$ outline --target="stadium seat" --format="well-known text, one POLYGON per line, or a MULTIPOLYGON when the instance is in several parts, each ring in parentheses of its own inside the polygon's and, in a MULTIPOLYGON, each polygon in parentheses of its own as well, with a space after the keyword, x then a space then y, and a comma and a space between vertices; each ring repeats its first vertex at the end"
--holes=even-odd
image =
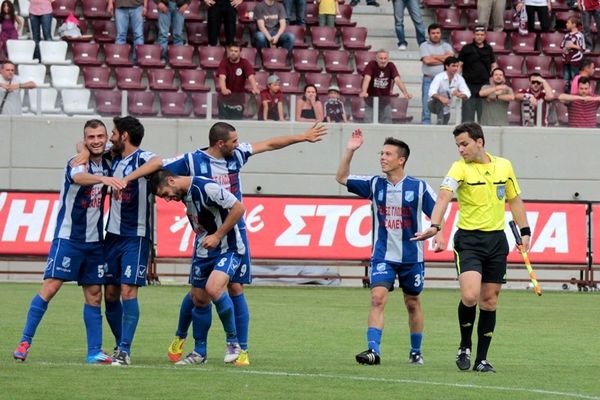
POLYGON ((157 3, 153 0, 148 0, 147 4, 147 8, 146 17, 145 15, 146 20, 154 21, 158 20, 158 8, 157 3))
POLYGON ((253 66, 255 70, 261 69, 260 68, 260 64, 258 63, 257 56, 257 49, 254 47, 242 47, 241 50, 241 57, 244 58, 250 62, 253 66))
MULTIPOLYGON (((560 78, 564 77, 563 70, 563 61, 562 56, 553 57, 555 69, 555 76, 560 78)), ((593 77, 595 77, 595 73, 593 77)))
POLYGON ((463 30, 465 25, 461 23, 461 10, 456 8, 435 8, 436 21, 442 28, 442 30, 463 30))
POLYGON ((281 84, 281 91, 286 94, 297 94, 302 93, 302 89, 300 87, 300 80, 301 76, 299 72, 281 71, 276 74, 280 78, 281 84))
POLYGON ((205 85, 206 75, 206 71, 202 70, 194 69, 183 69, 179 71, 180 79, 180 83, 182 90, 192 92, 206 92, 211 91, 209 87, 205 85))
POLYGON ((86 19, 110 19, 113 15, 107 11, 108 4, 107 0, 82 0, 82 8, 83 14, 86 19))
POLYGON ((72 63, 71 59, 67 59, 68 46, 67 42, 60 40, 62 41, 40 41, 39 46, 40 46, 41 62, 45 64, 53 64, 68 65, 72 63))
POLYGON ((311 28, 312 45, 315 49, 326 50, 324 49, 336 50, 340 48, 340 44, 337 42, 336 37, 337 31, 335 27, 326 27, 328 26, 319 27, 315 26, 311 28))
POLYGON ((339 14, 336 15, 335 24, 336 27, 354 27, 358 24, 352 20, 353 7, 349 4, 339 4, 339 14))
POLYGON ((506 40, 507 36, 506 32, 500 31, 502 32, 488 31, 486 34, 486 40, 493 50, 495 55, 508 54, 512 51, 506 48, 506 40))
POLYGON ((122 100, 122 92, 117 90, 94 90, 95 108, 98 113, 102 115, 108 115, 112 116, 121 114, 122 100))
POLYGON ((58 94, 57 89, 53 88, 37 88, 39 89, 29 90, 29 103, 31 112, 37 114, 38 112, 37 95, 40 94, 41 98, 41 102, 39 110, 43 114, 50 114, 61 113, 61 109, 56 106, 56 102, 58 94))
POLYGON ((86 88, 95 89, 113 89, 115 85, 110 79, 111 72, 110 68, 95 66, 84 66, 83 69, 84 84, 86 88))
POLYGON ((38 64, 39 60, 33 58, 35 47, 35 42, 32 40, 15 40, 9 39, 6 43, 7 54, 9 59, 13 62, 18 65, 23 64, 38 64))
POLYGON ((519 92, 519 90, 523 89, 527 89, 529 86, 529 80, 526 76, 525 78, 512 78, 510 81, 510 85, 513 90, 515 94, 519 92))
POLYGON ((423 6, 427 8, 441 8, 450 7, 454 2, 451 0, 423 0, 423 6))
POLYGON ((473 39, 473 32, 469 30, 455 30, 450 33, 451 44, 456 53, 459 53, 463 46, 467 44, 472 43, 473 39))
POLYGON ((513 32, 511 35, 512 50, 515 54, 524 55, 537 55, 541 52, 535 49, 536 42, 537 36, 535 33, 529 33, 527 36, 521 35, 517 32, 513 32))
POLYGON ((92 23, 93 36, 95 41, 101 43, 114 43, 116 39, 116 26, 114 21, 108 20, 93 20, 92 23))
POLYGON ((199 118, 207 118, 208 101, 208 97, 207 93, 195 92, 197 93, 192 93, 191 97, 192 101, 192 108, 195 116, 199 118))
POLYGON ((350 55, 348 51, 342 50, 327 50, 323 52, 324 59, 325 69, 328 73, 349 73, 353 72, 353 69, 350 65, 350 55))
POLYGON ((340 89, 340 94, 346 96, 352 96, 357 95, 361 92, 362 86, 362 76, 359 74, 337 74, 336 78, 338 86, 340 89))
POLYGON ((286 32, 290 32, 290 33, 294 34, 294 48, 298 48, 303 49, 310 47, 305 41, 306 33, 304 26, 300 25, 286 25, 286 32))
POLYGON ((18 2, 12 2, 14 3, 18 3, 18 14, 22 17, 26 18, 29 17, 29 14, 30 0, 18 0, 18 2))
POLYGON ((553 102, 553 104, 555 108, 559 125, 564 126, 568 126, 568 106, 565 104, 558 101, 553 102))
POLYGON ((187 101, 187 94, 182 92, 160 92, 159 95, 159 101, 160 105, 161 113, 163 117, 189 117, 192 111, 190 106, 187 101))
POLYGON ((341 39, 345 50, 363 51, 371 49, 371 45, 366 44, 367 33, 367 29, 363 27, 351 27, 350 26, 341 28, 341 39))
MULTIPOLYGON (((507 113, 508 115, 508 119, 509 125, 518 126, 522 125, 521 124, 521 102, 514 101, 510 101, 509 104, 507 113)), ((514 87, 513 85, 513 89, 514 91, 514 87)))
POLYGON ((76 4, 77 0, 54 0, 52 3, 53 13, 52 13, 54 17, 63 19, 67 17, 71 12, 74 16, 76 13, 76 4))
POLYGON ((216 69, 220 63, 224 56, 224 48, 219 46, 203 46, 198 48, 199 54, 200 66, 204 69, 216 69))
POLYGON ((570 10, 564 11, 558 11, 558 10, 554 13, 555 17, 555 29, 558 31, 565 31, 566 29, 566 23, 567 19, 573 16, 579 18, 581 17, 579 11, 570 10))
POLYGON ((480 24, 479 21, 477 9, 466 9, 464 13, 465 13, 467 20, 467 29, 472 32, 476 26, 480 24))
POLYGON ((552 56, 562 56, 562 50, 560 47, 564 34, 557 32, 549 32, 547 33, 541 33, 540 36, 542 51, 545 55, 552 56))
POLYGON ((548 84, 552 89, 554 96, 557 97, 564 92, 565 87, 565 83, 564 79, 557 78, 553 79, 545 79, 548 84))
POLYGON ((91 94, 90 90, 81 88, 82 89, 65 89, 61 90, 62 105, 64 113, 69 115, 80 114, 94 114, 95 110, 89 107, 89 105, 91 94))
POLYGON ((288 52, 285 48, 263 48, 261 52, 263 67, 266 70, 270 72, 279 71, 290 71, 291 69, 287 62, 288 52))
POLYGON ((191 0, 188 7, 184 13, 185 22, 200 22, 204 20, 203 16, 202 16, 200 11, 201 5, 199 0, 191 0))
POLYGON ((397 97, 391 97, 392 122, 397 123, 407 123, 413 121, 413 116, 407 115, 407 111, 408 107, 409 99, 405 98, 397 97))
POLYGON ((317 89, 317 94, 324 94, 328 92, 328 89, 331 84, 332 80, 332 74, 310 73, 306 73, 304 77, 306 85, 310 84, 314 85, 317 89))
POLYGON ((535 72, 539 73, 545 78, 552 78, 556 75, 551 72, 551 68, 552 58, 544 55, 537 56, 529 56, 525 57, 525 67, 528 74, 535 72))
POLYGON ((363 73, 363 70, 366 65, 371 61, 376 59, 376 51, 356 51, 354 54, 356 71, 361 74, 363 73))
POLYGON ((142 83, 143 68, 133 67, 116 67, 115 71, 117 86, 120 90, 146 90, 146 85, 142 83))
POLYGON ((137 56, 137 62, 139 66, 146 68, 161 68, 165 67, 165 62, 161 60, 161 56, 162 50, 161 46, 157 44, 145 44, 143 45, 137 45, 135 49, 137 56))
POLYGON ((522 73, 523 60, 523 56, 517 55, 510 55, 499 55, 497 58, 497 62, 498 66, 504 70, 506 78, 519 78, 527 76, 522 73))
POLYGON ((366 104, 364 98, 356 96, 351 98, 351 111, 352 119, 356 122, 363 122, 365 117, 366 104))
POLYGON ((456 0, 455 3, 455 4, 458 8, 475 9, 477 8, 477 0, 456 0))
POLYGON ((178 69, 181 68, 197 68, 193 60, 194 50, 194 46, 184 45, 180 45, 176 46, 172 45, 168 47, 168 58, 170 67, 178 69))
POLYGON ((516 31, 517 29, 518 28, 513 25, 513 18, 515 11, 511 9, 512 10, 505 10, 504 13, 504 31, 507 32, 516 31))
POLYGON ((72 43, 84 42, 85 43, 93 41, 93 35, 88 33, 88 21, 84 19, 78 19, 79 28, 82 36, 77 37, 65 36, 61 38, 63 40, 71 44, 72 43))
POLYGON ((318 5, 315 4, 317 3, 308 3, 307 1, 305 12, 305 22, 306 26, 317 26, 318 24, 318 5))
POLYGON ((292 58, 295 71, 300 72, 322 72, 322 67, 318 63, 319 56, 320 54, 318 50, 314 49, 295 49, 292 54, 292 58))
MULTIPOLYGON (((241 24, 236 24, 236 29, 234 38, 234 42, 235 42, 242 47, 243 47, 247 46, 248 42, 243 38, 244 32, 244 26, 241 24)), ((222 24, 219 36, 219 43, 224 46, 226 45, 226 40, 224 26, 222 24)))
POLYGON ((255 24, 254 15, 253 11, 256 6, 257 2, 253 1, 243 1, 236 9, 238 17, 238 22, 243 25, 255 24))
POLYGON ((69 66, 53 65, 50 68, 52 86, 56 88, 83 88, 83 85, 78 83, 80 72, 80 68, 77 66, 67 65, 69 66))
POLYGON ((177 91, 179 88, 175 84, 175 70, 171 69, 164 69, 154 68, 148 70, 148 78, 149 86, 151 90, 160 91, 177 91))
MULTIPOLYGON (((267 88, 267 86, 268 72, 264 71, 256 71, 255 73, 255 77, 258 87, 262 90, 267 88)), ((249 81, 247 79, 245 86, 245 90, 247 93, 251 93, 251 86, 249 81)), ((280 73, 282 72, 278 72, 278 74, 280 73)))
POLYGON ((121 44, 107 43, 104 45, 105 61, 108 65, 113 67, 122 66, 132 66, 133 64, 130 59, 131 49, 131 45, 127 44, 121 44))
POLYGON ((18 76, 26 81, 31 81, 35 82, 38 87, 49 87, 50 85, 45 82, 46 74, 46 66, 38 64, 19 64, 17 72, 18 76))
POLYGON ((186 31, 188 44, 196 46, 206 46, 208 43, 208 34, 207 23, 203 22, 187 22, 184 24, 186 31))
POLYGON ((128 112, 135 116, 156 116, 157 112, 154 108, 154 93, 149 91, 137 91, 133 90, 128 92, 128 112))

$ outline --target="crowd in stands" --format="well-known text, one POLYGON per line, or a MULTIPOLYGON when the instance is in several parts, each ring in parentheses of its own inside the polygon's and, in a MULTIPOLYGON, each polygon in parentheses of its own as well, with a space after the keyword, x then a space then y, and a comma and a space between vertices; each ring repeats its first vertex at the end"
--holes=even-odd
MULTIPOLYGON (((264 0, 259 2, 236 0, 109 0, 15 0, 3 0, 0 9, 0 60, 10 60, 0 75, 0 102, 24 100, 12 92, 37 87, 42 94, 28 94, 31 112, 47 104, 53 110, 59 89, 63 103, 72 98, 81 106, 74 111, 108 115, 120 114, 123 91, 127 91, 128 112, 140 116, 205 117, 209 108, 214 118, 306 121, 403 123, 413 121, 407 110, 412 95, 402 78, 402 61, 391 62, 389 50, 371 51, 366 42, 367 30, 352 20, 352 7, 359 3, 355 0, 345 5, 342 0, 264 0), (46 65, 51 65, 52 88, 46 81, 46 65), (62 46, 49 45, 58 30, 62 46), (23 59, 17 54, 21 46, 32 53, 23 59), (29 26, 32 42, 23 33, 25 24, 29 26), (210 79, 217 94, 208 97, 210 79), (290 95, 296 95, 296 102, 290 105, 290 95)), ((580 0, 576 6, 563 0, 526 0, 509 5, 505 0, 466 1, 436 0, 393 0, 395 30, 400 52, 408 48, 403 24, 405 8, 414 25, 422 63, 421 124, 449 124, 454 110, 460 110, 460 121, 478 121, 486 125, 561 125, 596 127, 596 114, 600 101, 595 95, 595 83, 600 74, 600 58, 593 50, 596 43, 594 22, 600 19, 600 1, 580 0), (425 28, 421 7, 430 8, 437 22, 425 28)), ((1 114, 21 113, 24 107, 2 107, 1 114)), ((377 2, 367 1, 367 5, 380 6, 377 2)))

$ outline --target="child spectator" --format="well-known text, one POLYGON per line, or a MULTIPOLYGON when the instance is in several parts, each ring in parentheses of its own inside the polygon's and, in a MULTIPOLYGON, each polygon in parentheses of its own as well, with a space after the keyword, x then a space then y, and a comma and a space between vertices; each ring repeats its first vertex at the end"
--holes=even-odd
POLYGON ((284 120, 283 105, 283 95, 280 88, 280 79, 275 75, 270 75, 267 80, 267 88, 260 92, 260 98, 261 102, 258 117, 259 120, 269 120, 282 121, 284 120))
POLYGON ((335 85, 331 85, 328 89, 328 98, 324 104, 325 115, 327 122, 347 122, 347 114, 346 116, 344 105, 340 98, 340 94, 339 87, 335 85))
POLYGON ((336 15, 339 15, 339 6, 337 0, 316 0, 319 6, 318 11, 318 18, 319 26, 327 26, 334 27, 335 23, 336 15))
POLYGON ((565 93, 570 93, 571 82, 578 73, 583 59, 585 48, 585 38, 578 28, 580 21, 578 17, 572 16, 567 19, 566 26, 568 32, 565 35, 560 46, 563 50, 562 56, 563 62, 563 68, 565 84, 565 93))

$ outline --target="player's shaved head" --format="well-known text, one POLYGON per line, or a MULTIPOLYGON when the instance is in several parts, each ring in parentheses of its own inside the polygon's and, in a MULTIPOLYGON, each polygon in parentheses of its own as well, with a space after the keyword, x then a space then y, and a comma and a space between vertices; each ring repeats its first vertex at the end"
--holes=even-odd
POLYGON ((219 140, 226 141, 229 139, 230 133, 236 130, 231 124, 223 122, 217 122, 210 128, 209 135, 209 145, 212 146, 216 144, 219 140))

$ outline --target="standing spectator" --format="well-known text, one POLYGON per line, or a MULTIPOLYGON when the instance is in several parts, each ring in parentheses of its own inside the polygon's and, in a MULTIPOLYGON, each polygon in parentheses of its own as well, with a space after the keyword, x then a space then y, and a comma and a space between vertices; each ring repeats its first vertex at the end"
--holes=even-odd
MULTIPOLYGON (((593 51, 593 45, 591 27, 591 21, 593 17, 596 27, 600 27, 600 0, 579 0, 579 8, 582 14, 582 19, 583 31, 585 40, 586 48, 585 52, 587 53, 593 51)), ((596 31, 597 42, 600 38, 600 34, 596 31)), ((574 88, 577 88, 576 84, 574 88)))
POLYGON ((35 42, 35 49, 33 58, 36 59, 41 60, 39 45, 41 38, 41 33, 43 33, 43 37, 45 41, 52 41, 52 34, 51 30, 53 9, 51 4, 54 0, 31 0, 29 7, 29 21, 30 21, 32 37, 35 42))
POLYGON ((502 31, 504 28, 504 11, 506 7, 506 0, 477 0, 477 14, 479 23, 483 25, 487 30, 490 25, 490 19, 491 21, 491 27, 493 31, 502 31))
POLYGON ((242 2, 242 0, 204 0, 207 7, 208 44, 212 46, 217 46, 219 42, 220 29, 222 23, 224 28, 225 38, 226 45, 232 44, 235 40, 237 17, 237 13, 236 9, 242 2))
POLYGON ((569 127, 580 128, 596 128, 596 114, 600 104, 600 97, 593 94, 590 87, 590 79, 587 77, 581 77, 578 82, 578 95, 573 95, 564 93, 559 95, 559 101, 568 104, 568 123, 569 127))
POLYGON ((245 87, 247 79, 250 83, 252 88, 253 95, 260 95, 260 90, 256 82, 254 68, 250 62, 246 59, 241 57, 241 49, 238 43, 232 43, 227 48, 227 57, 221 61, 217 70, 218 84, 220 91, 218 97, 219 119, 229 119, 238 120, 243 118, 243 113, 245 105, 245 87))
POLYGON ((318 16, 319 26, 327 26, 334 27, 335 23, 336 15, 340 14, 338 0, 316 0, 319 6, 318 11, 318 16))
POLYGON ((405 8, 407 8, 412 21, 415 27, 416 33, 416 38, 419 46, 426 41, 424 24, 420 8, 420 4, 419 0, 392 0, 394 13, 395 29, 398 40, 398 49, 402 51, 406 50, 408 44, 406 40, 404 29, 404 14, 405 8))
POLYGON ((324 117, 323 107, 322 103, 318 99, 316 86, 309 84, 305 86, 303 95, 298 97, 296 103, 296 121, 303 122, 312 122, 323 121, 324 117))
POLYGON ((454 55, 451 45, 442 40, 442 32, 441 27, 437 24, 432 24, 428 26, 428 40, 424 42, 420 45, 420 54, 422 65, 422 71, 423 75, 422 84, 422 114, 421 119, 423 124, 427 125, 431 123, 430 111, 428 106, 429 98, 429 88, 434 77, 438 74, 444 71, 444 61, 449 57, 454 55))
POLYGON ((162 57, 165 62, 167 60, 168 42, 169 34, 172 28, 173 45, 182 45, 185 43, 183 39, 184 14, 192 0, 159 0, 158 7, 158 13, 159 35, 158 42, 162 48, 162 57))
POLYGON ((477 25, 474 30, 474 37, 473 42, 464 46, 459 53, 458 57, 462 64, 462 73, 472 95, 469 99, 462 103, 462 121, 465 122, 475 121, 475 114, 480 121, 482 110, 482 101, 479 96, 479 92, 482 86, 488 84, 491 70, 496 67, 496 59, 492 48, 486 41, 486 30, 484 26, 477 25))
POLYGON ((538 19, 540 22, 540 27, 542 32, 547 32, 550 30, 551 20, 551 0, 525 0, 523 1, 519 1, 516 5, 516 10, 520 12, 524 6, 527 16, 527 24, 528 32, 533 33, 535 29, 535 15, 537 14, 538 19))
POLYGON ((331 85, 328 89, 328 98, 324 104, 324 112, 327 122, 347 122, 347 116, 345 112, 344 104, 340 98, 340 91, 338 85, 331 85))
POLYGON ((489 85, 484 85, 479 92, 479 96, 484 99, 481 120, 481 125, 496 126, 508 126, 508 108, 510 101, 514 101, 514 94, 512 88, 506 84, 506 80, 504 70, 500 68, 495 68, 492 72, 489 85))
POLYGON ((567 19, 566 25, 567 31, 560 45, 563 50, 562 56, 563 62, 563 71, 565 83, 565 93, 570 93, 571 81, 579 72, 580 66, 581 66, 585 49, 585 38, 578 28, 580 22, 578 17, 572 16, 567 19))
POLYGON ((373 97, 379 97, 379 110, 378 114, 380 123, 392 123, 390 98, 395 83, 406 98, 411 99, 412 95, 407 90, 394 64, 389 61, 389 53, 385 50, 381 49, 377 51, 376 59, 369 62, 364 68, 362 86, 359 96, 366 99, 365 121, 373 122, 373 97))
POLYGON ((260 102, 261 102, 258 115, 258 120, 267 120, 284 121, 283 104, 283 95, 280 88, 280 81, 277 75, 270 75, 267 80, 267 88, 260 93, 260 102))
POLYGON ((128 31, 131 26, 134 44, 133 49, 133 59, 135 63, 136 57, 135 46, 144 44, 143 28, 145 15, 147 10, 147 0, 108 0, 108 11, 114 14, 116 24, 117 34, 115 44, 126 44, 128 31))
POLYGON ((4 0, 0 7, 0 60, 6 58, 7 54, 5 49, 7 40, 18 39, 18 31, 23 27, 23 22, 21 18, 16 15, 13 3, 8 0, 4 0))
POLYGON ((595 71, 595 65, 593 59, 589 58, 583 58, 579 74, 574 77, 571 83, 571 89, 570 94, 577 95, 579 92, 578 82, 580 78, 585 77, 591 79, 595 71))
POLYGON ((299 25, 304 26, 305 24, 304 20, 306 7, 306 0, 283 0, 283 4, 287 15, 286 21, 291 25, 299 25))
POLYGON ((542 101, 541 113, 542 126, 548 126, 547 115, 548 104, 555 99, 552 89, 545 79, 538 73, 532 73, 529 77, 529 87, 525 89, 521 89, 515 96, 515 100, 521 103, 522 126, 532 126, 536 125, 538 107, 538 103, 542 101))
POLYGON ((451 105, 456 98, 463 100, 467 99, 472 95, 463 77, 458 73, 459 65, 459 60, 453 56, 445 59, 444 64, 445 71, 441 72, 435 76, 429 88, 427 96, 428 102, 427 106, 430 112, 437 115, 437 125, 447 125, 450 118, 451 105))
POLYGON ((21 89, 26 89, 35 88, 36 84, 32 81, 26 81, 15 74, 16 69, 15 64, 10 61, 5 61, 2 65, 0 72, 0 115, 22 115, 22 108, 21 97, 19 91, 21 89))
POLYGON ((258 29, 255 34, 255 41, 257 49, 260 53, 264 47, 282 47, 287 49, 290 57, 295 38, 293 34, 289 32, 285 32, 286 26, 286 12, 282 4, 273 0, 265 0, 257 4, 254 10, 254 17, 256 20, 258 29))
MULTIPOLYGON (((366 3, 367 5, 372 6, 378 7, 381 5, 375 0, 367 0, 366 3)), ((351 0, 350 4, 353 8, 354 7, 359 4, 360 0, 351 0)))

